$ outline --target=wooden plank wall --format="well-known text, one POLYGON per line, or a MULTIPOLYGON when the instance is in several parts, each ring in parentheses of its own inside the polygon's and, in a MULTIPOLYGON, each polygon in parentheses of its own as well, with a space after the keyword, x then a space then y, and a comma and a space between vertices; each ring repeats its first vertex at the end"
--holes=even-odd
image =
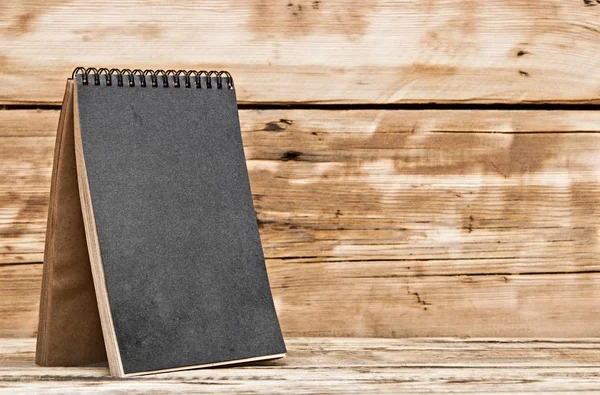
POLYGON ((460 1, 396 2, 288 1, 224 1, 202 2, 82 1, 31 1, 0 4, 0 141, 0 336, 30 336, 35 335, 53 144, 65 79, 76 65, 153 68, 224 68, 233 72, 240 101, 244 104, 240 117, 255 203, 275 300, 286 336, 332 336, 591 337, 600 335, 599 195, 600 105, 600 4, 594 1, 551 0, 534 4, 525 0, 498 2, 460 1))

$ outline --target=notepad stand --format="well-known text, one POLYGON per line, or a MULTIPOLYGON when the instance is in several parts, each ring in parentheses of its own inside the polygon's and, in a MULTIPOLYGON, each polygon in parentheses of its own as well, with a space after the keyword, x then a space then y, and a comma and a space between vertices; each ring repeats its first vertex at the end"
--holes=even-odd
POLYGON ((57 134, 46 239, 36 363, 43 366, 73 366, 108 361, 111 375, 121 377, 279 358, 286 354, 268 280, 244 156, 233 81, 228 72, 95 69, 77 68, 67 86, 57 134))

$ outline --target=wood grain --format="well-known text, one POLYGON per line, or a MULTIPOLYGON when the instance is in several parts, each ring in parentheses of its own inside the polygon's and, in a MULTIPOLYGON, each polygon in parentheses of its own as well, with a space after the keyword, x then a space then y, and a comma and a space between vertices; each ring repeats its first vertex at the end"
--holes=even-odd
POLYGON ((0 265, 0 332, 2 336, 15 337, 24 337, 35 336, 37 329, 41 281, 41 264, 26 264, 22 265, 0 265))
POLYGON ((41 262, 43 255, 43 242, 45 235, 46 222, 54 144, 58 119, 58 111, 0 111, 0 263, 41 262))
POLYGON ((600 56, 600 8, 595 0, 548 0, 541 2, 518 0, 491 2, 455 0, 418 2, 381 0, 369 2, 333 0, 249 1, 219 0, 209 2, 180 1, 172 3, 136 0, 105 1, 34 0, 23 2, 7 1, 0 3, 0 104, 39 103, 60 103, 65 80, 76 66, 135 68, 229 69, 235 77, 240 101, 246 103, 411 103, 415 102, 474 103, 521 103, 542 102, 579 103, 600 102, 600 56))
POLYGON ((600 353, 600 344, 597 339, 580 339, 573 341, 542 339, 535 341, 520 339, 494 339, 472 340, 444 339, 423 339, 289 338, 287 342, 289 350, 288 356, 281 360, 241 365, 231 368, 192 370, 120 380, 108 377, 108 367, 56 368, 40 368, 33 364, 34 339, 0 339, 0 387, 13 394, 53 391, 63 393, 109 392, 114 393, 212 393, 216 392, 257 394, 270 393, 298 394, 313 393, 445 393, 589 393, 600 390, 600 364, 596 356, 600 353))
MULTIPOLYGON (((578 111, 363 111, 243 110, 240 114, 252 188, 273 291, 284 332, 289 336, 474 336, 591 337, 600 335, 599 305, 600 277, 598 254, 600 171, 597 160, 600 147, 600 112, 578 111)), ((0 319, 1 335, 28 336, 34 334, 39 290, 44 228, 53 139, 58 111, 0 111, 1 174, 0 275, 5 310, 13 319, 0 319)))

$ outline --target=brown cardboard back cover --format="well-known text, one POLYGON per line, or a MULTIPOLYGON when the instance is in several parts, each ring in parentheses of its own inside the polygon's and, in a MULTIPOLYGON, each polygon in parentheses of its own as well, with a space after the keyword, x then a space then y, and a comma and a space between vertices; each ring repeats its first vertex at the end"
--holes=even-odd
POLYGON ((106 360, 106 355, 86 242, 78 188, 74 141, 73 80, 68 80, 58 128, 54 158, 44 258, 41 300, 36 355, 36 364, 44 366, 73 366, 90 364, 106 360))

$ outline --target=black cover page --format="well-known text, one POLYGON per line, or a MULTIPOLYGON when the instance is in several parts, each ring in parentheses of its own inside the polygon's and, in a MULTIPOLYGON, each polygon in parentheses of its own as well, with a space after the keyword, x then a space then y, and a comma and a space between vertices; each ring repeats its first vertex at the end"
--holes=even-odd
POLYGON ((125 374, 182 367, 286 353, 271 294, 251 194, 240 131, 235 92, 224 83, 222 89, 217 89, 215 78, 211 89, 207 89, 204 77, 202 88, 186 88, 182 76, 180 87, 173 86, 173 76, 168 87, 162 87, 162 77, 158 77, 158 87, 152 87, 150 76, 143 88, 137 75, 134 87, 129 86, 127 76, 122 87, 118 86, 116 76, 112 76, 112 85, 107 87, 103 77, 97 86, 91 76, 85 85, 78 74, 77 85, 80 127, 85 161, 110 306, 120 353, 125 374))

